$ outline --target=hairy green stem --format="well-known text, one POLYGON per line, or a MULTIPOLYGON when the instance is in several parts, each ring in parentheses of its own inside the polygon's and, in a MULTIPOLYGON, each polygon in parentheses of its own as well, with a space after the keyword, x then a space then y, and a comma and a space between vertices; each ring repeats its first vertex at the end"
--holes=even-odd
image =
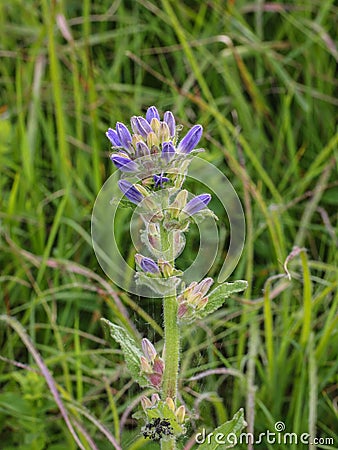
POLYGON ((162 392, 163 399, 170 397, 175 401, 177 394, 177 385, 179 361, 180 334, 177 319, 177 312, 178 308, 177 303, 176 296, 169 296, 164 298, 163 310, 164 314, 165 349, 165 357, 164 359, 165 365, 162 392))
MULTIPOLYGON (((162 399, 164 400, 169 397, 176 403, 180 349, 180 332, 177 317, 178 309, 178 305, 176 297, 176 290, 174 287, 171 295, 164 297, 163 304, 164 328, 165 353, 164 358, 165 369, 164 369, 162 391, 162 399)), ((162 246, 165 250, 170 249, 170 262, 174 265, 174 257, 173 244, 170 240, 167 232, 162 229, 161 232, 161 236, 162 246)), ((171 439, 165 440, 161 440, 161 450, 176 450, 176 439, 174 435, 171 439)))

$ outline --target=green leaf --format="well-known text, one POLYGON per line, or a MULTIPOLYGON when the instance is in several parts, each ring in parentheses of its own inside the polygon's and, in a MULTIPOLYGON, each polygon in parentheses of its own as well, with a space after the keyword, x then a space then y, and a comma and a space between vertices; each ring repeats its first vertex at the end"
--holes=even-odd
POLYGON ((233 416, 232 420, 226 422, 217 428, 211 433, 204 435, 201 433, 196 434, 196 442, 202 444, 197 448, 200 450, 214 450, 221 446, 222 449, 232 448, 236 446, 239 437, 244 427, 248 426, 244 418, 244 412, 242 408, 233 416))
POLYGON ((229 297, 235 293, 240 292, 246 289, 248 285, 247 281, 243 280, 238 280, 231 283, 224 283, 215 288, 208 296, 209 300, 204 309, 199 312, 198 315, 199 318, 203 318, 210 314, 216 310, 221 307, 225 300, 225 299, 229 297))
POLYGON ((127 366, 134 380, 139 383, 141 387, 145 386, 149 384, 145 376, 141 375, 140 360, 142 353, 140 348, 135 341, 130 335, 127 330, 122 327, 115 324, 106 319, 100 319, 109 329, 110 335, 116 342, 120 344, 125 360, 127 366))

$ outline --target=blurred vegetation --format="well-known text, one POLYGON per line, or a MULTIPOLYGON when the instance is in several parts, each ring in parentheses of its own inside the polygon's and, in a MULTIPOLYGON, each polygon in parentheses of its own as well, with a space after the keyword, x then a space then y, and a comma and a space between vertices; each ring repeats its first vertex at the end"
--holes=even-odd
MULTIPOLYGON (((189 430, 191 436, 204 425, 209 431, 244 406, 249 428, 257 433, 274 429, 274 422, 285 421, 286 431, 335 438, 335 445, 320 445, 316 448, 337 448, 337 388, 337 207, 338 203, 336 110, 337 8, 332 0, 282 2, 211 0, 207 2, 138 0, 134 1, 16 0, 0 3, 0 95, 1 239, 0 243, 1 285, 0 433, 2 449, 78 449, 42 367, 49 368, 70 421, 84 448, 112 449, 107 433, 128 450, 159 448, 142 440, 132 414, 139 408, 140 390, 131 383, 119 350, 104 334, 98 318, 102 317, 125 324, 137 336, 147 336, 161 346, 159 303, 130 297, 111 284, 99 266, 92 249, 90 233, 91 210, 99 190, 112 171, 105 130, 155 104, 161 112, 170 109, 185 127, 201 122, 205 131, 202 145, 207 151, 200 156, 218 166, 232 182, 242 201, 247 223, 247 238, 242 258, 231 279, 246 278, 250 286, 245 295, 227 302, 224 308, 184 333, 180 387, 182 399, 193 416, 189 430), (308 251, 292 254, 287 262, 292 278, 270 278, 284 272, 283 264, 295 245, 308 251), (231 369, 230 373, 215 373, 191 382, 189 378, 208 369, 231 369)), ((115 234, 122 250, 131 260, 134 250, 128 247, 128 210, 115 234)), ((307 446, 286 444, 279 449, 301 449, 307 446)), ((275 449, 273 444, 264 443, 261 448, 275 449)), ((186 250, 189 261, 191 245, 186 250)))

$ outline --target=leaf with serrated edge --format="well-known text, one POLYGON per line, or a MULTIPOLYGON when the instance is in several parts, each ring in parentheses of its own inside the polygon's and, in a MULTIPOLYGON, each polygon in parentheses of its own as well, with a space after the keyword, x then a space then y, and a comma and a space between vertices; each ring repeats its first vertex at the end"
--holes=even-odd
POLYGON ((225 300, 225 299, 229 297, 235 293, 240 292, 246 289, 248 285, 247 281, 243 280, 239 280, 229 283, 224 283, 215 288, 208 296, 208 302, 203 310, 198 312, 198 317, 203 318, 212 313, 222 306, 225 300))
MULTIPOLYGON (((210 439, 198 446, 198 450, 216 450, 219 446, 223 449, 233 448, 237 445, 237 441, 244 427, 248 426, 244 418, 244 412, 242 408, 233 416, 232 420, 226 422, 214 430, 212 435, 210 439), (228 442, 227 437, 229 437, 230 442, 228 442), (215 439, 218 434, 217 442, 215 439)), ((208 433, 205 439, 207 439, 208 433)), ((197 433, 196 437, 199 435, 197 433)))
POLYGON ((127 366, 134 380, 139 383, 140 386, 143 387, 149 384, 145 376, 141 376, 140 359, 142 353, 136 342, 124 328, 113 323, 106 319, 100 319, 109 329, 111 337, 118 343, 120 344, 125 360, 127 366))

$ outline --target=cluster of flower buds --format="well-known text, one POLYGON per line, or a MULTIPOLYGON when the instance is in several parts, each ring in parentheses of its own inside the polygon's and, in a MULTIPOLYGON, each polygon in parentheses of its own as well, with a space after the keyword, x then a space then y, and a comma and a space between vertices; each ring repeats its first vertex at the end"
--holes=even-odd
POLYGON ((200 311, 205 307, 208 302, 208 298, 206 295, 210 288, 213 283, 213 278, 206 278, 199 283, 193 282, 177 297, 178 303, 178 316, 179 320, 184 321, 189 321, 195 318, 196 312, 200 311))
POLYGON ((147 398, 149 397, 143 396, 141 398, 141 403, 142 407, 145 412, 149 409, 152 409, 157 407, 160 401, 160 398, 158 394, 156 393, 151 395, 151 399, 147 398))
POLYGON ((166 398, 166 403, 171 411, 173 411, 175 415, 176 419, 179 424, 183 424, 184 422, 185 416, 186 414, 185 407, 184 405, 180 405, 177 409, 175 406, 175 404, 172 398, 171 397, 167 397, 169 398, 166 398))
MULTIPOLYGON (((156 107, 152 106, 146 111, 146 117, 134 116, 130 120, 133 135, 123 123, 118 122, 115 129, 109 128, 106 134, 112 145, 114 151, 110 157, 115 166, 124 174, 139 174, 143 184, 153 189, 162 188, 171 181, 176 185, 175 181, 179 176, 179 171, 186 170, 188 163, 187 155, 193 152, 201 138, 203 130, 201 125, 194 125, 178 143, 178 127, 176 127, 175 119, 171 111, 164 112, 163 122, 156 107)), ((138 190, 138 186, 128 187, 121 185, 120 189, 132 203, 139 203, 143 199, 134 189, 138 190)))
POLYGON ((143 354, 140 358, 141 371, 147 378, 152 386, 157 389, 161 386, 163 376, 164 368, 164 362, 162 358, 158 355, 154 346, 148 339, 144 338, 142 341, 142 346, 143 354))
MULTIPOLYGON (((178 424, 183 424, 186 417, 186 413, 185 406, 181 405, 176 409, 175 404, 171 397, 166 397, 165 403, 174 414, 176 420, 178 424)), ((151 399, 145 396, 141 396, 141 404, 143 409, 147 414, 147 410, 154 410, 160 406, 161 401, 159 395, 155 393, 151 397, 151 399)))

